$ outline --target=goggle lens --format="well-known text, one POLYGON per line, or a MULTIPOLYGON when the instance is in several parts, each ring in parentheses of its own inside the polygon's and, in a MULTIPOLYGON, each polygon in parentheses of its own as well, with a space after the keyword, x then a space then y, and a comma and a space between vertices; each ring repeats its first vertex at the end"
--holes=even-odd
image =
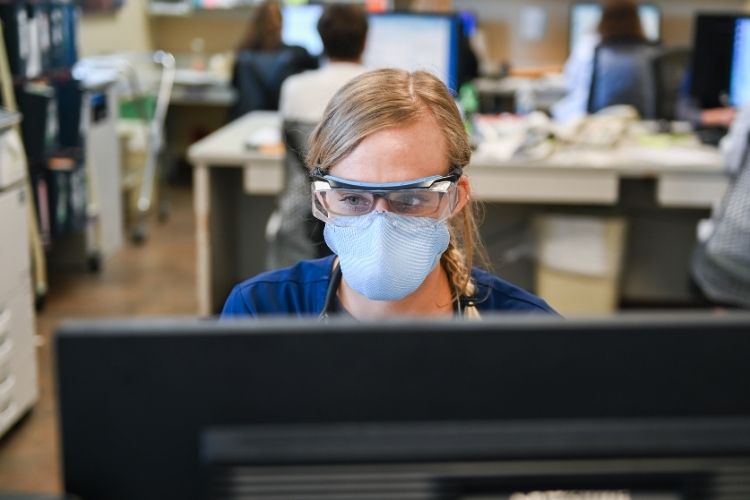
POLYGON ((333 189, 329 191, 323 191, 318 193, 322 203, 329 213, 341 216, 351 216, 364 215, 374 210, 379 199, 385 199, 389 211, 404 215, 428 217, 436 214, 446 193, 423 190, 394 191, 380 193, 356 190, 338 189, 333 189))
POLYGON ((313 214, 324 222, 336 224, 347 224, 352 222, 350 218, 365 215, 380 207, 390 212, 406 216, 431 218, 440 221, 447 219, 451 214, 457 202, 456 181, 437 176, 433 178, 419 179, 404 189, 390 185, 386 188, 349 186, 343 187, 332 187, 328 179, 319 177, 312 183, 313 205, 313 214), (421 181, 426 187, 413 187, 421 181), (378 203, 381 199, 386 203, 378 203))

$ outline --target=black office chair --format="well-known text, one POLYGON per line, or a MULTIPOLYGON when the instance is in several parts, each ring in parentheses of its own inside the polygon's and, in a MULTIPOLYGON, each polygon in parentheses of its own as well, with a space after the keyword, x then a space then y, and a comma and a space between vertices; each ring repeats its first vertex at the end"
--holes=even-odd
POLYGON ((309 55, 303 47, 289 46, 273 51, 241 51, 237 56, 233 70, 232 85, 238 90, 238 100, 230 113, 232 120, 248 112, 258 110, 277 110, 279 105, 280 91, 283 82, 287 77, 300 72, 317 67, 317 60, 309 55))
POLYGON ((691 50, 687 47, 673 47, 669 48, 662 48, 656 55, 653 62, 656 82, 656 118, 671 121, 677 119, 677 104, 680 97, 681 88, 684 84, 685 77, 691 58, 691 50))
POLYGON ((287 175, 291 177, 291 170, 301 171, 304 175, 305 207, 304 215, 305 223, 305 233, 312 245, 315 253, 315 257, 323 257, 331 254, 332 252, 325 243, 323 235, 324 223, 312 215, 310 183, 308 171, 304 159, 307 149, 309 138, 316 124, 294 121, 285 121, 282 128, 284 141, 286 146, 286 155, 285 162, 287 175))
POLYGON ((656 77, 654 73, 654 59, 659 50, 658 46, 646 42, 633 40, 618 40, 600 44, 596 49, 588 105, 588 113, 594 113, 611 105, 630 105, 636 108, 642 118, 653 119, 657 116, 656 77))
POLYGON ((284 164, 285 170, 285 181, 283 190, 277 201, 277 207, 272 217, 268 232, 270 249, 266 264, 267 269, 272 269, 292 265, 300 260, 322 257, 332 253, 324 241, 323 233, 324 223, 313 216, 311 206, 311 192, 309 174, 304 161, 308 139, 316 124, 314 123, 285 120, 282 125, 282 134, 286 149, 284 164))

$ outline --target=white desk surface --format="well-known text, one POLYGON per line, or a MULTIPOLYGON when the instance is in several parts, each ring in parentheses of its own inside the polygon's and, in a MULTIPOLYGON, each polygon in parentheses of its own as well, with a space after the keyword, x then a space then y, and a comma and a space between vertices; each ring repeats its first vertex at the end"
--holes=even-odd
POLYGON ((263 161, 282 162, 284 153, 267 153, 245 147, 245 141, 254 131, 266 127, 281 127, 281 120, 278 113, 258 111, 247 114, 232 122, 190 146, 188 150, 188 158, 192 163, 207 166, 231 166, 242 167, 251 162, 263 161))
POLYGON ((237 93, 235 89, 228 85, 192 86, 175 84, 170 99, 170 105, 209 106, 228 107, 234 104, 237 100, 237 93))
MULTIPOLYGON (((644 177, 667 173, 720 173, 722 162, 718 148, 702 145, 687 145, 662 148, 639 146, 625 146, 610 150, 566 150, 557 152, 542 160, 499 160, 475 154, 469 168, 502 168, 591 170, 613 172, 626 176, 644 177)), ((252 161, 279 161, 283 159, 283 153, 267 153, 247 148, 243 143, 256 130, 266 127, 279 127, 281 122, 277 113, 260 111, 249 113, 197 142, 189 148, 188 157, 192 162, 206 165, 243 166, 252 161)))
MULTIPOLYGON (((709 146, 688 144, 663 148, 631 144, 608 150, 561 150, 542 160, 500 160, 477 153, 466 171, 472 182, 475 198, 485 201, 584 204, 614 204, 617 200, 619 179, 625 177, 655 178, 659 181, 657 193, 660 203, 666 206, 710 207, 720 199, 726 186, 726 179, 722 171, 722 161, 718 149, 709 146)), ((283 152, 268 153, 245 147, 245 141, 254 131, 266 127, 280 127, 280 118, 276 112, 251 112, 192 145, 187 154, 193 164, 203 166, 233 166, 245 168, 245 186, 248 193, 273 194, 283 187, 282 168, 283 152)))

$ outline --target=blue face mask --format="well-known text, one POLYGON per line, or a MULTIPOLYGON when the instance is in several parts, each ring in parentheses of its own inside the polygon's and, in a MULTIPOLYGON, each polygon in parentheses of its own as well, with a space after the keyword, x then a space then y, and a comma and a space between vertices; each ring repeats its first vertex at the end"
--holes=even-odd
POLYGON ((441 256, 448 246, 450 235, 446 222, 437 222, 432 218, 397 215, 389 212, 372 212, 366 215, 350 218, 346 226, 326 224, 324 231, 325 241, 334 253, 338 255, 343 278, 352 289, 372 300, 390 301, 403 299, 415 291, 439 262, 441 256))

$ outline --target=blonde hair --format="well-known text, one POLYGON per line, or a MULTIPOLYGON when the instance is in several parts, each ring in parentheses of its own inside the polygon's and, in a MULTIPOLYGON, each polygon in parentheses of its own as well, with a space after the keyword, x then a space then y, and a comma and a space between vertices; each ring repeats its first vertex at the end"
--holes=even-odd
MULTIPOLYGON (((335 94, 326 107, 323 118, 311 135, 306 160, 307 167, 312 170, 318 168, 326 171, 350 154, 365 138, 383 129, 413 123, 428 112, 438 125, 445 139, 449 164, 451 169, 467 167, 471 156, 471 147, 460 114, 449 91, 443 83, 431 74, 423 71, 410 72, 396 69, 382 69, 365 73, 352 80, 335 94)), ((472 297, 475 293, 475 285, 470 276, 475 255, 486 265, 486 255, 479 239, 476 213, 477 207, 470 199, 460 212, 449 219, 450 241, 448 248, 441 257, 441 262, 452 284, 454 300, 461 296, 472 297)))

